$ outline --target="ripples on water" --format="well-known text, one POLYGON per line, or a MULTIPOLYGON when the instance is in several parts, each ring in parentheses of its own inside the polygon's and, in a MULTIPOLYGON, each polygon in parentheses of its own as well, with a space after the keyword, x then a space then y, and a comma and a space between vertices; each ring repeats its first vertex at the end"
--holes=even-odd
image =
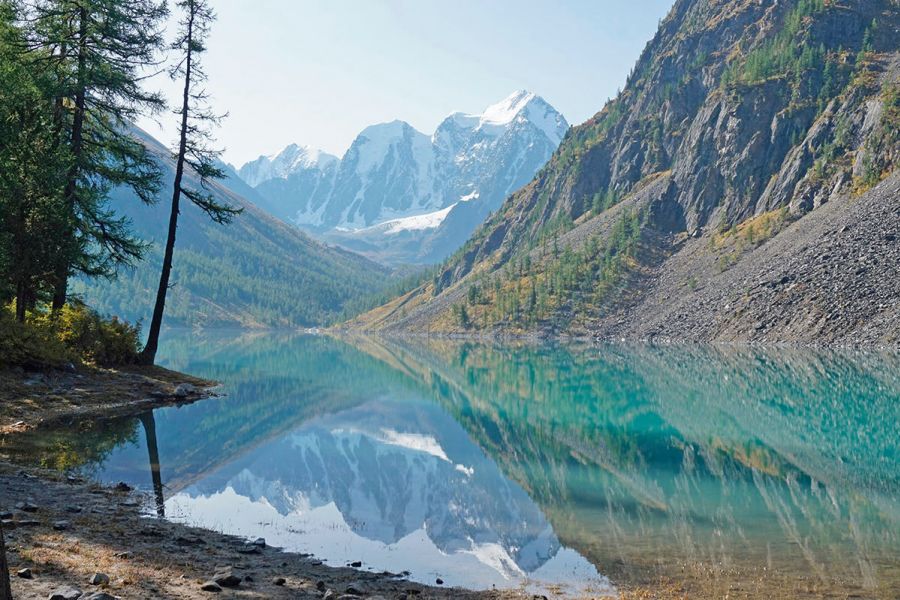
POLYGON ((273 545, 314 554, 337 566, 358 559, 374 570, 409 571, 414 579, 477 588, 530 586, 536 591, 602 595, 623 587, 663 586, 699 597, 824 597, 832 594, 895 599, 900 592, 900 357, 889 353, 682 347, 558 347, 361 338, 344 341, 293 334, 173 333, 162 351, 168 367, 221 381, 228 396, 184 407, 160 409, 139 419, 79 424, 77 428, 8 437, 0 442, 2 453, 65 470, 78 470, 110 483, 123 480, 153 492, 165 517, 245 536, 264 536, 273 545))

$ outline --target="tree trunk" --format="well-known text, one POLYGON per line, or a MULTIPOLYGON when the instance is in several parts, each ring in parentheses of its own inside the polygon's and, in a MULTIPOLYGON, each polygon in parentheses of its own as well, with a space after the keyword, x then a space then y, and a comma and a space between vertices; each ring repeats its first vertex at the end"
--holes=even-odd
POLYGON ((148 340, 140 356, 139 363, 147 365, 154 364, 158 346, 159 337, 171 271, 176 234, 187 141, 192 59, 192 39, 194 12, 192 7, 187 32, 188 40, 185 67, 185 81, 183 91, 183 101, 181 113, 181 124, 179 145, 168 233, 157 296, 148 334, 148 340))
POLYGON ((69 221, 67 230, 63 232, 59 255, 54 273, 55 285, 51 309, 55 312, 61 309, 67 298, 67 286, 70 273, 70 245, 75 234, 75 209, 77 202, 77 182, 79 175, 79 166, 83 151, 83 129, 86 98, 87 23, 88 17, 86 8, 82 7, 79 12, 77 86, 72 128, 71 147, 73 163, 69 170, 64 193, 67 215, 69 221))
POLYGON ((16 298, 16 313, 15 311, 16 320, 21 323, 25 322, 27 298, 26 297, 25 285, 21 282, 17 283, 16 298))
POLYGON ((2 524, 0 524, 0 600, 12 600, 12 594, 10 585, 9 570, 6 555, 5 542, 3 533, 2 524))

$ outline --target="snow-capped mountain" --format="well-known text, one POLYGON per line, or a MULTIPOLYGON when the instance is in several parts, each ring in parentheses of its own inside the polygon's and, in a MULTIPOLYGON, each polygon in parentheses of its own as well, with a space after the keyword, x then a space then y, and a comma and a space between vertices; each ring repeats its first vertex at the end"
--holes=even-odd
POLYGON ((265 181, 272 179, 283 179, 299 171, 311 169, 326 169, 339 161, 338 157, 310 147, 292 144, 276 155, 262 156, 244 165, 239 169, 238 174, 245 182, 254 187, 265 181))
POLYGON ((262 157, 241 167, 238 173, 264 197, 268 210, 327 239, 388 262, 439 262, 462 244, 474 230, 511 193, 529 181, 556 149, 569 127, 564 117, 542 98, 530 92, 518 91, 479 114, 451 113, 429 137, 401 120, 375 125, 361 131, 341 160, 293 144, 275 157, 262 157))

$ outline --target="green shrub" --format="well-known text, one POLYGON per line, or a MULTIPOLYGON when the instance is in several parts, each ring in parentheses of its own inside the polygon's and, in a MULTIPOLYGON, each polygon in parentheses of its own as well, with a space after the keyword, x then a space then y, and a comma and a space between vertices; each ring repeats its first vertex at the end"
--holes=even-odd
POLYGON ((0 318, 0 364, 17 365, 32 367, 48 366, 58 367, 68 363, 85 363, 103 366, 113 366, 134 363, 141 348, 139 327, 113 317, 108 320, 83 304, 73 303, 67 305, 56 315, 43 311, 30 312, 24 324, 16 322, 10 309, 4 309, 0 318))
POLYGON ((77 355, 68 348, 48 329, 41 327, 37 327, 29 323, 23 324, 15 320, 13 311, 6 307, 0 310, 0 366, 20 366, 29 368, 50 367, 61 367, 69 363, 77 362, 77 355))

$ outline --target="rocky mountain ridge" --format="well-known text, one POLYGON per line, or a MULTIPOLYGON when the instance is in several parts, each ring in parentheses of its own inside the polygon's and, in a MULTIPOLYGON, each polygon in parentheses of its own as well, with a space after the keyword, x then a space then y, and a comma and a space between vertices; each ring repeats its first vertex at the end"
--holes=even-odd
MULTIPOLYGON (((689 307, 700 290, 722 285, 724 273, 765 254, 765 247, 781 236, 780 250, 755 267, 762 274, 795 260, 804 274, 813 267, 797 258, 804 245, 790 242, 806 218, 840 228, 854 203, 893 216, 899 202, 891 183, 900 152, 900 9, 894 0, 798 0, 791 2, 678 0, 639 59, 622 93, 589 121, 570 130, 548 165, 517 193, 445 265, 435 280, 358 321, 360 327, 440 332, 472 332, 598 335, 613 331, 623 337, 651 337, 654 333, 626 315, 645 315, 647 292, 656 288, 662 306, 678 301, 689 307), (675 260, 683 263, 684 282, 665 280, 675 260), (840 201, 843 209, 815 216, 823 206, 840 201), (628 321, 629 327, 612 327, 611 317, 628 321)), ((697 334, 660 322, 674 338, 892 342, 900 339, 897 278, 875 282, 884 288, 877 299, 862 292, 829 309, 828 298, 805 290, 791 307, 759 306, 788 311, 780 327, 748 327, 749 314, 734 314, 736 303, 724 301, 727 325, 697 334), (891 327, 878 333, 861 321, 817 328, 802 327, 813 315, 834 313, 865 314, 891 327)), ((886 243, 883 268, 899 269, 894 233, 880 229, 864 233, 857 248, 886 243)), ((833 255, 827 267, 838 273, 847 266, 833 255)), ((720 317, 700 310, 697 318, 707 323, 720 317)))

